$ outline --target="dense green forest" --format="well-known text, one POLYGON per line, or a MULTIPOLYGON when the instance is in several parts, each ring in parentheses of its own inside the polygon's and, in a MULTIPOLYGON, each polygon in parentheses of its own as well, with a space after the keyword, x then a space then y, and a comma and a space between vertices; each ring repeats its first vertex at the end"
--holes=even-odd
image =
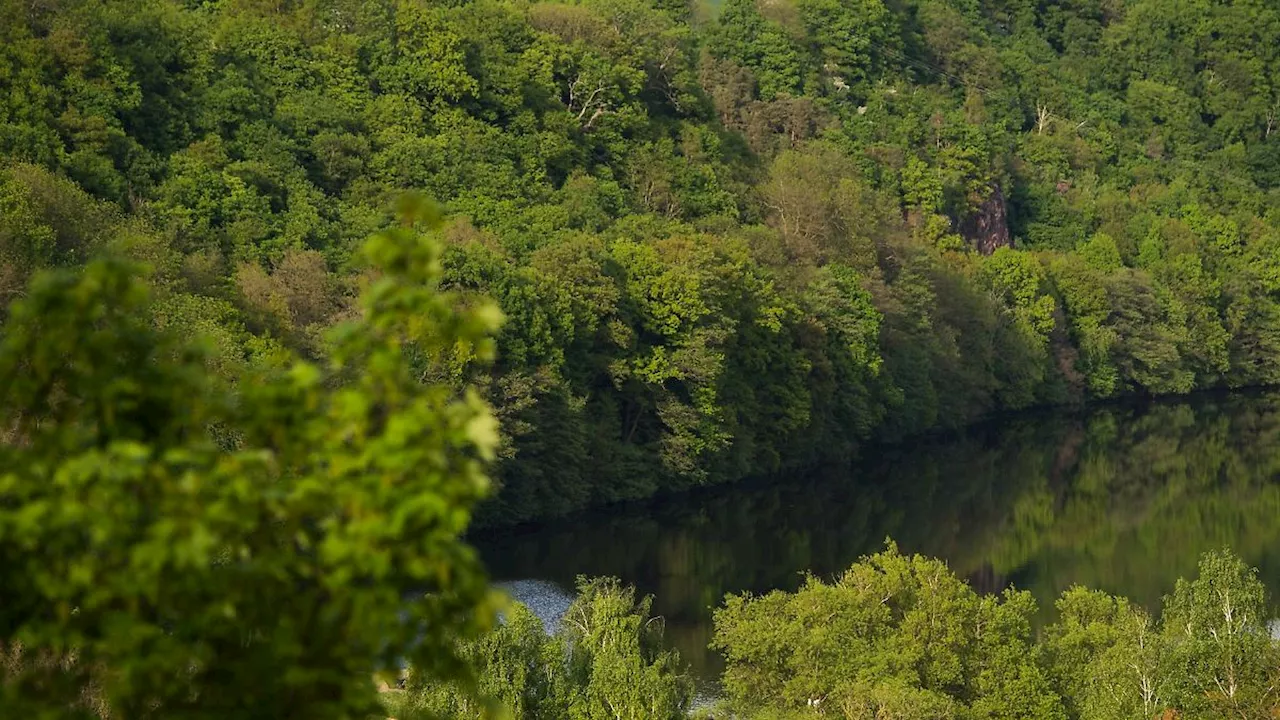
MULTIPOLYGON (((151 320, 160 298, 139 279, 140 267, 117 260, 96 260, 81 271, 42 272, 9 311, 0 352, 0 612, 0 708, 7 716, 77 720, 127 718, 483 718, 604 720, 690 717, 1072 720, 1272 719, 1280 708, 1280 646, 1268 625, 1269 600, 1256 572, 1229 553, 1206 553, 1195 580, 1177 582, 1158 620, 1126 599, 1076 586, 1057 601, 1058 621, 1033 634, 1036 603, 1025 590, 982 596, 939 561, 900 554, 894 546, 860 561, 830 583, 811 578, 798 592, 727 598, 716 616, 715 645, 727 655, 723 700, 695 711, 692 683, 664 642, 664 623, 647 599, 611 580, 585 580, 553 635, 528 610, 490 595, 474 552, 459 541, 473 509, 489 488, 485 471, 500 442, 494 417, 474 391, 460 394, 450 382, 422 382, 424 368, 441 373, 461 356, 491 357, 499 313, 463 294, 441 292, 441 252, 418 229, 433 222, 432 207, 406 199, 402 226, 375 234, 362 253, 377 275, 361 295, 360 312, 328 334, 323 360, 313 363, 282 349, 233 386, 206 371, 212 348, 151 320)), ((1215 464, 1211 434, 1203 462, 1215 464)))
MULTIPOLYGON (((555 634, 490 590, 476 552, 461 539, 473 521, 510 522, 843 457, 862 445, 1035 405, 1280 382, 1280 11, 1269 0, 579 0, 0 0, 0 715, 37 718, 364 718, 375 717, 680 718, 692 712, 693 690, 647 601, 613 580, 586 580, 555 634)), ((1205 554, 1196 579, 1178 582, 1157 619, 1130 601, 1077 587, 1060 596, 1055 622, 1033 633, 1036 604, 1027 593, 979 594, 942 564, 888 547, 832 581, 809 580, 798 592, 728 598, 717 614, 714 643, 728 658, 719 717, 1266 720, 1280 713, 1280 656, 1257 573, 1229 553, 1205 554)), ((1032 491, 1022 511, 1084 526, 1103 501, 1087 496, 1061 507, 1032 491)), ((1048 521, 1027 531, 1046 545, 1070 543, 1048 521)))
POLYGON ((111 253, 143 264, 157 301, 147 306, 151 324, 207 337, 206 368, 235 385, 288 350, 316 361, 332 351, 327 329, 359 314, 355 299, 375 274, 357 251, 364 238, 391 223, 391 198, 418 189, 442 202, 443 284, 466 298, 494 297, 507 317, 492 360, 457 352, 449 363, 418 364, 423 382, 478 386, 501 420, 496 497, 480 511, 484 522, 507 522, 845 456, 866 441, 962 424, 996 411, 1125 395, 1276 383, 1280 372, 1280 11, 1264 0, 788 0, 527 2, 492 0, 0 0, 0 306, 24 295, 31 273, 111 253))

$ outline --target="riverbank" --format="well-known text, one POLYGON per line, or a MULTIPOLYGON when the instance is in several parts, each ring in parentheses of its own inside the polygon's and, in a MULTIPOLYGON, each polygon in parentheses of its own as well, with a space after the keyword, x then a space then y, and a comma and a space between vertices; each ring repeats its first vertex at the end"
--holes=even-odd
POLYGON ((1127 596, 1146 607, 1157 607, 1175 578, 1192 573, 1198 553, 1225 545, 1233 547, 1280 592, 1280 486, 1273 480, 1280 449, 1280 393, 1258 388, 1244 393, 1206 392, 1183 398, 1134 399, 1063 411, 1036 411, 879 448, 857 461, 783 478, 762 478, 582 512, 565 518, 474 533, 471 539, 498 582, 536 581, 568 593, 577 575, 616 576, 654 598, 654 612, 666 618, 669 642, 691 662, 696 678, 716 678, 721 660, 706 648, 711 638, 710 612, 727 593, 796 589, 806 572, 829 578, 892 536, 907 550, 941 558, 981 592, 998 592, 1010 584, 1030 590, 1040 603, 1039 623, 1052 620, 1053 600, 1071 584, 1081 583, 1127 596))
POLYGON ((979 434, 1011 424, 1029 422, 1047 418, 1086 417, 1091 413, 1112 409, 1138 409, 1186 403, 1209 402, 1215 399, 1260 397, 1280 393, 1280 385, 1256 385, 1242 388, 1210 388, 1175 394, 1134 394, 1061 404, 1046 404, 990 415, 961 426, 940 426, 916 432, 903 437, 866 442, 852 451, 797 465, 786 470, 764 475, 748 475, 736 480, 659 491, 649 496, 585 505, 556 514, 508 522, 497 521, 482 508, 477 522, 473 522, 470 536, 474 538, 496 533, 536 531, 547 526, 574 522, 578 518, 642 511, 655 503, 698 502, 736 488, 751 491, 781 483, 787 483, 833 467, 855 465, 879 454, 897 453, 922 443, 930 444, 957 440, 971 434, 979 434))

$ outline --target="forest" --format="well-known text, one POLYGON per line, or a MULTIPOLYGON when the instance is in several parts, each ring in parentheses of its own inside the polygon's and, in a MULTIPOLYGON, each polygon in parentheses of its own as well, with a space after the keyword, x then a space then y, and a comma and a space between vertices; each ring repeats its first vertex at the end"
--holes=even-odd
POLYGON ((460 354, 421 377, 479 391, 501 420, 495 495, 479 509, 479 524, 511 523, 681 488, 771 474, 854 453, 861 446, 1032 406, 1275 383, 1280 377, 1280 11, 1264 0, 728 0, 687 4, 679 0, 35 0, 0 0, 0 308, 25 295, 32 274, 111 254, 137 263, 156 297, 149 322, 203 336, 208 370, 234 385, 285 350, 315 360, 329 352, 327 330, 351 318, 373 272, 357 250, 364 238, 392 223, 394 197, 413 189, 437 200, 444 287, 471 298, 492 297, 506 317, 492 359, 460 354))
POLYGON ((573 718, 784 717, 1269 720, 1280 705, 1280 657, 1258 573, 1228 551, 1213 552, 1165 598, 1161 612, 1097 590, 1069 589, 1044 627, 1027 592, 980 594, 939 561, 887 548, 793 593, 724 597, 712 642, 728 659, 719 706, 700 708, 649 600, 612 579, 582 579, 578 599, 553 634, 490 587, 468 530, 556 516, 579 508, 788 471, 849 456, 870 445, 1038 406, 1277 384, 1280 366, 1280 8, 1265 0, 0 0, 0 715, 27 718, 573 718))

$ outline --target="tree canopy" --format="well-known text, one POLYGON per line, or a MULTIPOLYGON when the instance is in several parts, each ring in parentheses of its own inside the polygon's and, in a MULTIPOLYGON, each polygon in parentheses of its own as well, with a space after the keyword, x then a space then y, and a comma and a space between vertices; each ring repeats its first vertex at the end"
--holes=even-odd
POLYGON ((1166 717, 1205 718, 1268 718, 1279 708, 1280 644, 1271 634, 1265 590, 1254 571, 1229 552, 1207 552, 1201 559, 1198 578, 1178 581, 1158 620, 1128 600, 1078 586, 1066 591, 1057 603, 1058 619, 1034 637, 1030 621, 1036 605, 1028 593, 1009 590, 999 596, 979 595, 938 560, 904 555, 891 543, 885 551, 863 559, 831 583, 812 579, 796 593, 774 592, 761 597, 731 596, 717 613, 715 644, 726 652, 725 687, 729 709, 745 717, 934 718, 1068 718, 1108 720, 1166 717))
POLYGON ((0 0, 0 301, 21 297, 31 273, 116 251, 151 268, 157 323, 199 329, 216 343, 214 368, 231 378, 273 346, 315 359, 330 351, 326 329, 348 318, 367 275, 357 247, 390 221, 389 198, 412 188, 444 203, 443 284, 465 296, 492 296, 507 316, 494 363, 460 355, 426 374, 434 381, 478 386, 502 422, 496 494, 481 510, 481 522, 512 522, 694 485, 771 473, 854 451, 860 445, 1035 405, 1280 381, 1276 276, 1280 227, 1280 90, 1276 90, 1280 13, 1258 0, 1070 0, 669 1, 179 0, 0 0))

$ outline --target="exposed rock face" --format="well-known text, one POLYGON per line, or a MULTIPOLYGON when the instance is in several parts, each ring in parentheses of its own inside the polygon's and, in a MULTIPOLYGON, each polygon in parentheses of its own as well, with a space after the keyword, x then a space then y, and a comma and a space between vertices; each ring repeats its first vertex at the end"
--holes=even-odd
POLYGON ((974 247, 983 255, 989 255, 1001 247, 1012 247, 1013 243, 1008 227, 1005 198, 999 185, 993 185, 990 194, 978 209, 963 221, 960 229, 961 233, 968 243, 974 247))

